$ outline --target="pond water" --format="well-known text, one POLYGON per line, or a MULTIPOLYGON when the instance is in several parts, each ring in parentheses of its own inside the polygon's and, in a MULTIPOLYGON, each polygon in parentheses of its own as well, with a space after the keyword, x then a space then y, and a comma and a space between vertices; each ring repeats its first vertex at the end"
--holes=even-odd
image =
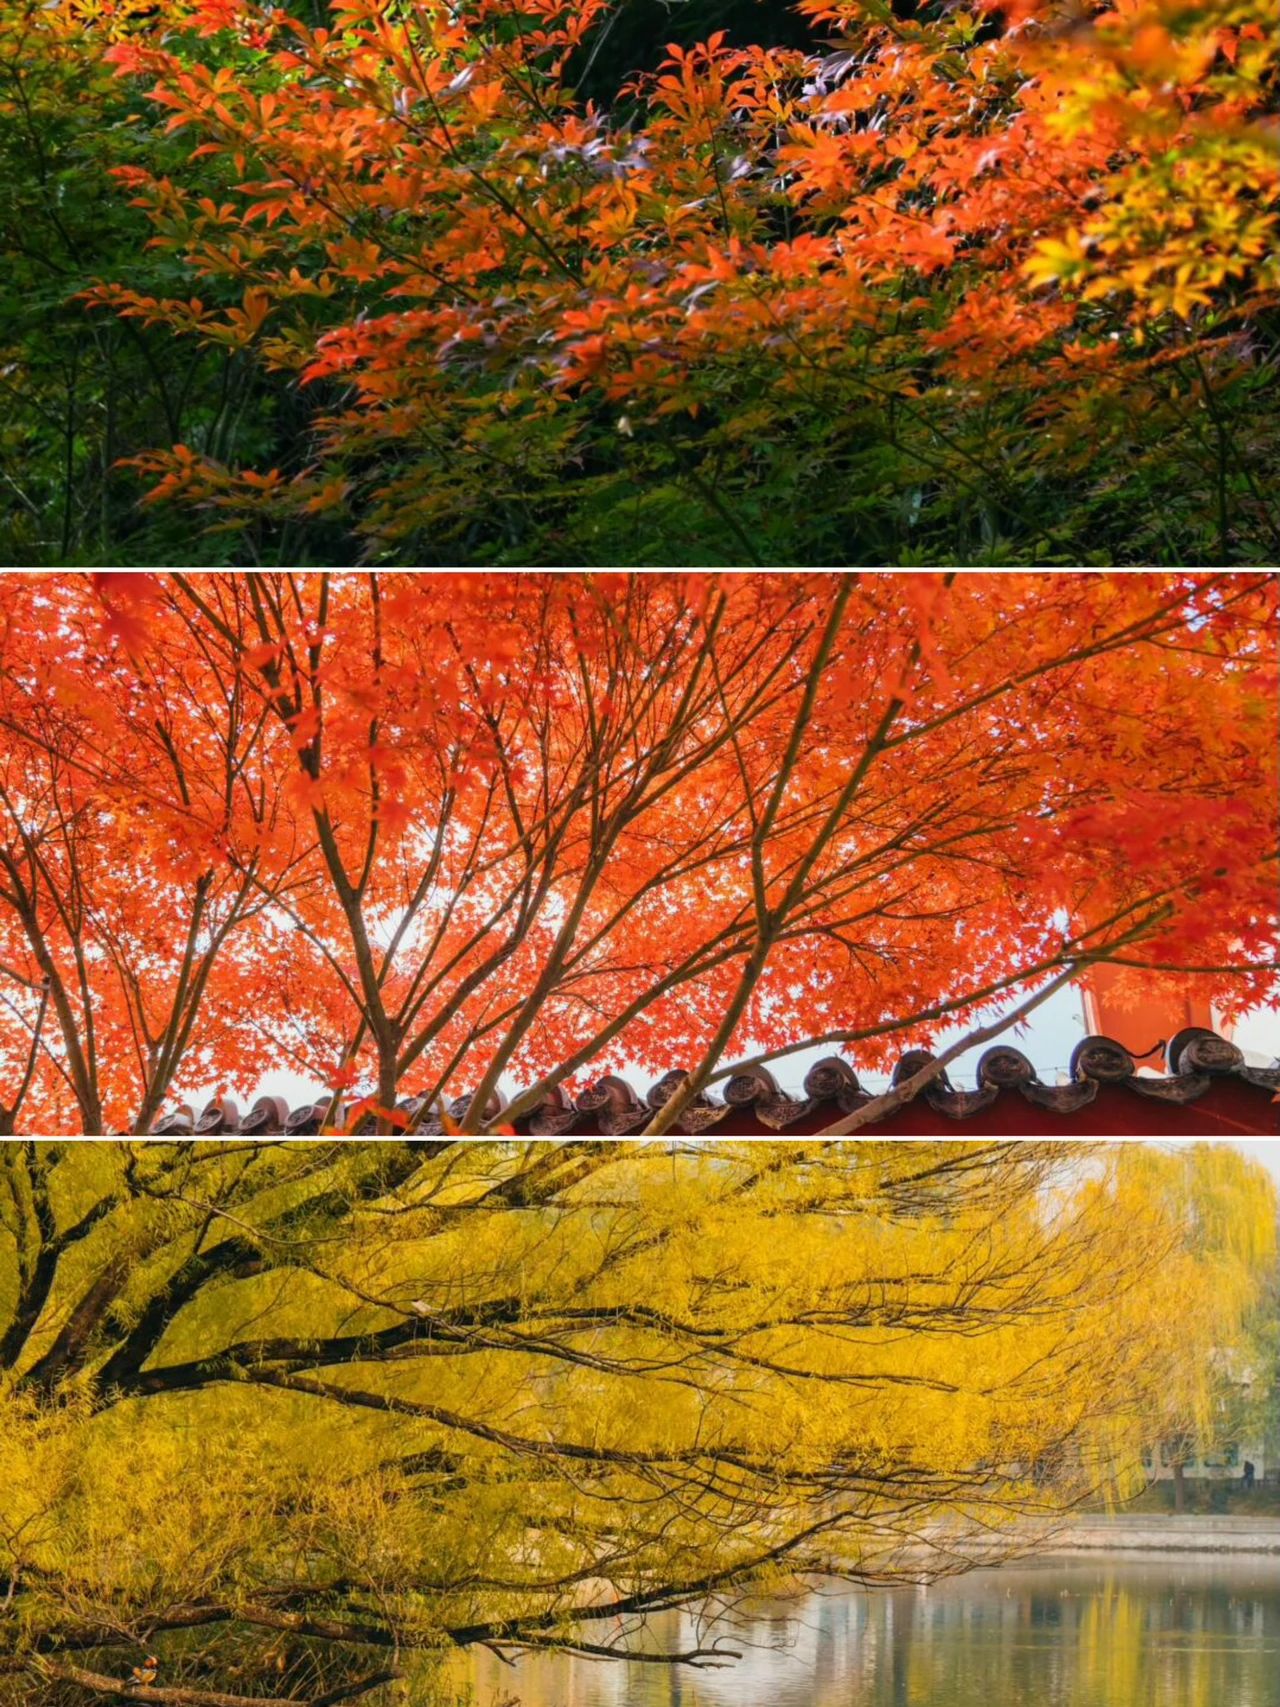
POLYGON ((929 1586, 865 1592, 839 1584, 791 1601, 747 1601, 707 1623, 687 1613, 660 1614, 645 1633, 645 1648, 723 1644, 742 1656, 724 1669, 709 1671, 636 1662, 603 1662, 560 1656, 525 1656, 513 1668, 484 1653, 471 1661, 470 1696, 476 1707, 766 1707, 1280 1707, 1280 1555, 1253 1559, 1164 1556, 1154 1562, 1112 1558, 1050 1561, 980 1571, 929 1586))

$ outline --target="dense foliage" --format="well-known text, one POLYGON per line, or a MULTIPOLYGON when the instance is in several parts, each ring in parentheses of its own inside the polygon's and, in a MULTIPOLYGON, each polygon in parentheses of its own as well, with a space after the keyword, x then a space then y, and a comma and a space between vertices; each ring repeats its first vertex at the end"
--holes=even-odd
MULTIPOLYGON (((440 1699, 432 1679, 446 1656, 482 1643, 508 1654, 554 1646, 607 1658, 645 1651, 643 1613, 833 1573, 867 1586, 953 1570, 1017 1547, 1075 1501, 1132 1476, 1152 1433, 1193 1426, 1204 1405, 1210 1351, 1230 1345, 1274 1249, 1275 1196, 1263 1171, 1230 1150, 1041 1144, 353 1144, 210 1141, 196 1144, 4 1145, 0 1160, 0 1702, 17 1707, 76 1707, 93 1698, 186 1707, 440 1699), (146 1653, 160 1662, 152 1681, 126 1681, 146 1653)), ((682 1652, 685 1664, 722 1658, 733 1643, 711 1636, 682 1652)))
POLYGON ((779 1062, 818 1039, 874 1069, 997 1001, 1005 1024, 1096 963, 1190 987, 1230 1017, 1276 996, 1277 582, 1265 574, 564 575, 242 574, 9 577, 0 582, 0 1131, 148 1132, 173 1091, 220 1083, 250 1092, 264 1070, 292 1064, 397 1126, 440 1101, 477 1133, 614 1072, 687 1070, 647 1130, 659 1134, 742 1058, 779 1062))
POLYGON ((883 0, 700 0, 668 9, 654 0, 349 0, 290 11, 259 0, 4 0, 0 98, 3 242, 16 264, 0 295, 0 344, 10 396, 7 549, 18 561, 167 561, 192 554, 190 509, 205 530, 195 551, 232 562, 631 563, 1267 562, 1280 553, 1280 522, 1266 476, 1280 452, 1277 410, 1276 36, 1262 0, 988 0, 885 4, 883 0))

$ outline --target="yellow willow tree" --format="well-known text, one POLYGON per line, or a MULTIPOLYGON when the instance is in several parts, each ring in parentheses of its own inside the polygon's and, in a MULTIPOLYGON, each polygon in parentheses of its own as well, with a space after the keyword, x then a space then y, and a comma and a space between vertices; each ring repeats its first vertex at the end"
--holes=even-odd
MULTIPOLYGON (((70 1703, 96 1695, 201 1707, 282 1699, 320 1703, 415 1686, 459 1647, 632 1655, 646 1612, 827 1574, 870 1585, 958 1569, 1018 1541, 1101 1485, 1186 1403, 1259 1267, 1204 1216, 1202 1243, 1187 1240, 1186 1152, 1158 1163, 1172 1189, 1153 1191, 1150 1163, 1133 1147, 972 1143, 284 1143, 13 1145, 1 1152, 0 1308, 4 1313, 0 1448, 0 1701, 70 1703), (159 1660, 155 1684, 127 1681, 145 1653, 159 1660), (1238 1265, 1238 1286, 1218 1288, 1224 1262, 1238 1265)), ((1267 1176, 1250 1166, 1232 1186, 1242 1208, 1275 1216, 1267 1176)), ((662 1658, 699 1665, 728 1657, 715 1644, 662 1658)))
MULTIPOLYGON (((1198 1342, 1211 1348, 1205 1367, 1193 1370, 1184 1365, 1177 1388, 1173 1390, 1161 1452, 1173 1470, 1175 1510, 1185 1509, 1185 1466, 1201 1453, 1206 1455, 1239 1440, 1265 1421, 1266 1392, 1274 1353, 1277 1230, 1275 1202, 1270 1194, 1254 1191, 1255 1165, 1231 1146, 1201 1144, 1178 1156, 1141 1146, 1129 1164, 1144 1193, 1159 1200, 1183 1231, 1178 1262, 1208 1282, 1193 1289, 1202 1318, 1191 1329, 1198 1342)), ((1166 1309, 1176 1318, 1188 1307, 1186 1293, 1172 1272, 1166 1309)))

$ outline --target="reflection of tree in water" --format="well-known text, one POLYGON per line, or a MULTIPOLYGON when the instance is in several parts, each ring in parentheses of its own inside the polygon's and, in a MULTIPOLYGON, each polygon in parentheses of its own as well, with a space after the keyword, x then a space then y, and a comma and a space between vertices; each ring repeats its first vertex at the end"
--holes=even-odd
POLYGON ((894 1597, 890 1673, 891 1694, 888 1698, 893 1707, 910 1707, 909 1678, 915 1634, 915 1618, 916 1600, 914 1596, 903 1594, 894 1597))
MULTIPOLYGON (((1280 1572, 1275 1561, 1218 1563, 1201 1558, 1148 1565, 1107 1561, 985 1571, 929 1587, 877 1592, 831 1587, 798 1601, 748 1604, 728 1610, 716 1627, 744 1657, 730 1669, 711 1672, 608 1666, 561 1658, 522 1661, 517 1675, 476 1670, 475 1707, 488 1707, 504 1686, 526 1707, 1003 1707, 1280 1707, 1280 1572)), ((684 1627, 677 1614, 653 1620, 655 1641, 671 1642, 684 1627)))

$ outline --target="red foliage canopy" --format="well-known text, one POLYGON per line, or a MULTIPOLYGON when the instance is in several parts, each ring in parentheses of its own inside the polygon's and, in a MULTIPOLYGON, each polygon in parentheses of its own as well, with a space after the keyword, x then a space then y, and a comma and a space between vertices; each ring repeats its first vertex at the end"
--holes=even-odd
MULTIPOLYGON (((104 284, 96 300, 315 381, 341 381, 340 405, 322 414, 315 457, 302 470, 231 469, 186 447, 141 460, 159 495, 193 499, 219 516, 302 522, 346 509, 380 545, 456 525, 572 469, 603 431, 670 438, 669 417, 702 419, 713 439, 694 448, 731 468, 792 409, 818 419, 868 405, 888 411, 891 443, 916 466, 983 490, 1001 489, 1000 460, 960 424, 1016 391, 1028 399, 1017 452, 1047 470, 1083 462, 1139 413, 1191 393, 1195 414, 1218 424, 1222 389, 1258 367, 1247 327, 1275 308, 1280 208, 1267 113, 1273 110, 1277 47, 1256 0, 1134 0, 1077 6, 1041 0, 930 7, 903 21, 879 0, 802 0, 816 33, 812 52, 732 45, 720 34, 671 58, 638 88, 644 118, 582 105, 568 79, 582 44, 608 25, 606 0, 474 0, 462 7, 340 0, 324 29, 259 0, 204 0, 163 8, 161 31, 129 30, 108 54, 121 75, 139 77, 201 159, 221 163, 220 190, 134 165, 117 174, 192 278, 195 294, 165 298, 104 284)), ((677 476, 715 508, 706 473, 680 466, 677 476)), ((1275 526, 1255 481, 1248 500, 1259 526, 1275 526)), ((755 561, 749 529, 737 523, 737 560, 755 561)))
POLYGON ((1101 958, 1182 971, 1230 1011, 1275 993, 1276 581, 1260 574, 468 575, 219 575, 7 577, 0 587, 0 1097, 9 1124, 146 1130, 177 1075, 249 1087, 264 1065, 287 1061, 392 1104, 398 1091, 476 1092, 477 1112, 504 1074, 529 1087, 530 1104, 575 1073, 691 1062, 690 1096, 732 1058, 783 1056, 806 1040, 854 1041, 868 1066, 999 996, 1027 996, 1101 958))

